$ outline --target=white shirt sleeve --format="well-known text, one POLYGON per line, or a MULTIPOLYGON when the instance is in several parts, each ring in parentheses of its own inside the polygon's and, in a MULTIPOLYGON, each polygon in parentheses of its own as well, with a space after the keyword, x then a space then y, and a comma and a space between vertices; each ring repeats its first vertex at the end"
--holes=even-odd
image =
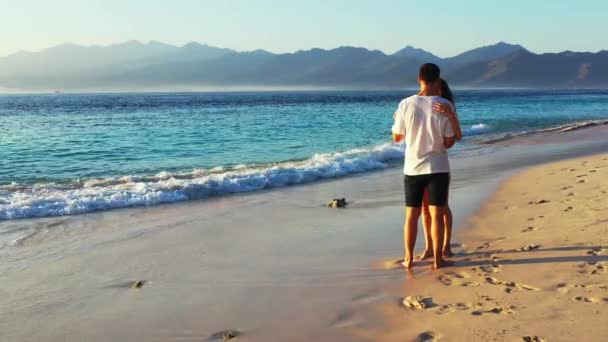
POLYGON ((395 134, 401 135, 405 135, 406 131, 405 128, 405 101, 402 101, 399 105, 397 110, 396 113, 394 123, 392 127, 392 132, 395 134))

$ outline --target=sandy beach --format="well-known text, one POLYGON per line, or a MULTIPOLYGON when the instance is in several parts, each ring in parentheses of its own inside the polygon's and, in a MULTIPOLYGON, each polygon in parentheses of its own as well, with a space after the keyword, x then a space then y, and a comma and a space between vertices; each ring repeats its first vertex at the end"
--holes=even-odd
POLYGON ((377 308, 388 324, 377 330, 359 332, 371 340, 395 341, 399 340, 440 341, 606 341, 608 337, 606 322, 608 304, 608 153, 594 156, 574 159, 534 168, 509 179, 470 221, 470 228, 461 230, 457 235, 458 246, 455 266, 435 272, 420 273, 415 270, 408 276, 415 281, 405 281, 391 291, 394 296, 416 298, 426 305, 424 309, 406 308, 403 304, 382 305, 377 308))
MULTIPOLYGON (((519 175, 502 185, 503 181, 529 167, 558 160, 597 154, 608 149, 605 127, 572 132, 547 134, 543 143, 527 143, 526 137, 498 148, 491 154, 465 156, 455 161, 451 200, 456 222, 456 266, 434 273, 422 262, 412 273, 390 266, 402 253, 403 196, 401 168, 308 185, 164 206, 109 211, 83 215, 0 222, 5 232, 31 230, 31 234, 0 253, 0 341, 187 341, 222 340, 220 332, 231 329, 239 333, 238 340, 247 341, 337 341, 416 340, 423 332, 445 341, 520 341, 526 336, 537 336, 553 341, 587 340, 600 341, 608 337, 603 312, 608 302, 606 263, 606 176, 608 165, 605 154, 538 167, 519 175), (424 296, 429 305, 425 310, 410 310, 402 305, 404 296, 424 296), (346 197, 352 204, 345 210, 328 209, 324 204, 333 197, 346 197), (130 288, 136 280, 143 281, 141 288, 130 288)), ((422 248, 421 234, 417 246, 422 248)))
POLYGON ((87 1, 4 1, 0 53, 0 342, 608 342, 608 23, 608 1, 379 1, 87 1))

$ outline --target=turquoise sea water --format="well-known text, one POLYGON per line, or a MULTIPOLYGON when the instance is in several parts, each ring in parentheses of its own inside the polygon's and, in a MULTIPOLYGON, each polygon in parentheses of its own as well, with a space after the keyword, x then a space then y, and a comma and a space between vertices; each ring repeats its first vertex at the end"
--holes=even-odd
MULTIPOLYGON (((63 215, 115 208, 172 202, 284 186, 381 169, 402 158, 402 147, 389 143, 392 114, 400 100, 414 92, 396 92, 219 93, 0 95, 0 219, 63 215)), ((451 152, 452 159, 466 153, 484 153, 488 145, 480 145, 478 141, 502 135, 540 130, 564 124, 575 125, 585 121, 608 119, 608 91, 456 91, 456 104, 466 136, 464 142, 451 152)))

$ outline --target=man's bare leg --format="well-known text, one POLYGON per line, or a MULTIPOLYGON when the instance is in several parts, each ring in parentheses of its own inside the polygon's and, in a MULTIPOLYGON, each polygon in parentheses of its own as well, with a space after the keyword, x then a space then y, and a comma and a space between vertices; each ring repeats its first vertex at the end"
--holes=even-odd
POLYGON ((445 231, 444 221, 445 207, 441 206, 429 206, 431 214, 432 220, 432 227, 433 251, 434 254, 433 259, 433 265, 435 269, 438 269, 445 265, 445 260, 443 259, 442 252, 444 237, 444 229, 445 231))
POLYGON ((449 258, 453 256, 451 249, 451 238, 453 223, 453 219, 452 212, 449 206, 446 206, 444 217, 444 224, 445 230, 443 248, 443 258, 449 258))
POLYGON ((410 207, 406 207, 406 215, 404 227, 404 239, 405 255, 403 265, 408 269, 412 267, 413 263, 413 253, 416 239, 417 235, 417 228, 418 220, 420 216, 421 208, 410 207))
POLYGON ((429 209, 429 204, 428 191, 425 191, 423 199, 422 214, 422 221, 425 240, 425 248, 422 254, 418 255, 420 260, 424 260, 429 258, 433 256, 432 243, 431 229, 432 221, 431 215, 429 209))

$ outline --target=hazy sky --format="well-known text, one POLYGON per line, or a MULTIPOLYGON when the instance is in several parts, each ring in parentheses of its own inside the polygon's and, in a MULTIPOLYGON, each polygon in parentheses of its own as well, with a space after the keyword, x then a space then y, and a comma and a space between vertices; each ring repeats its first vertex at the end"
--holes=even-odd
POLYGON ((144 41, 155 40, 179 45, 192 41, 241 50, 264 49, 275 52, 288 52, 315 47, 332 48, 344 45, 360 46, 392 53, 408 44, 428 50, 443 57, 451 56, 471 48, 503 41, 521 44, 534 52, 581 51, 596 51, 608 48, 608 25, 606 21, 608 1, 600 0, 493 0, 424 1, 390 0, 127 0, 0 0, 0 56, 23 50, 35 51, 65 42, 70 42, 87 45, 116 43, 134 39, 144 41))

